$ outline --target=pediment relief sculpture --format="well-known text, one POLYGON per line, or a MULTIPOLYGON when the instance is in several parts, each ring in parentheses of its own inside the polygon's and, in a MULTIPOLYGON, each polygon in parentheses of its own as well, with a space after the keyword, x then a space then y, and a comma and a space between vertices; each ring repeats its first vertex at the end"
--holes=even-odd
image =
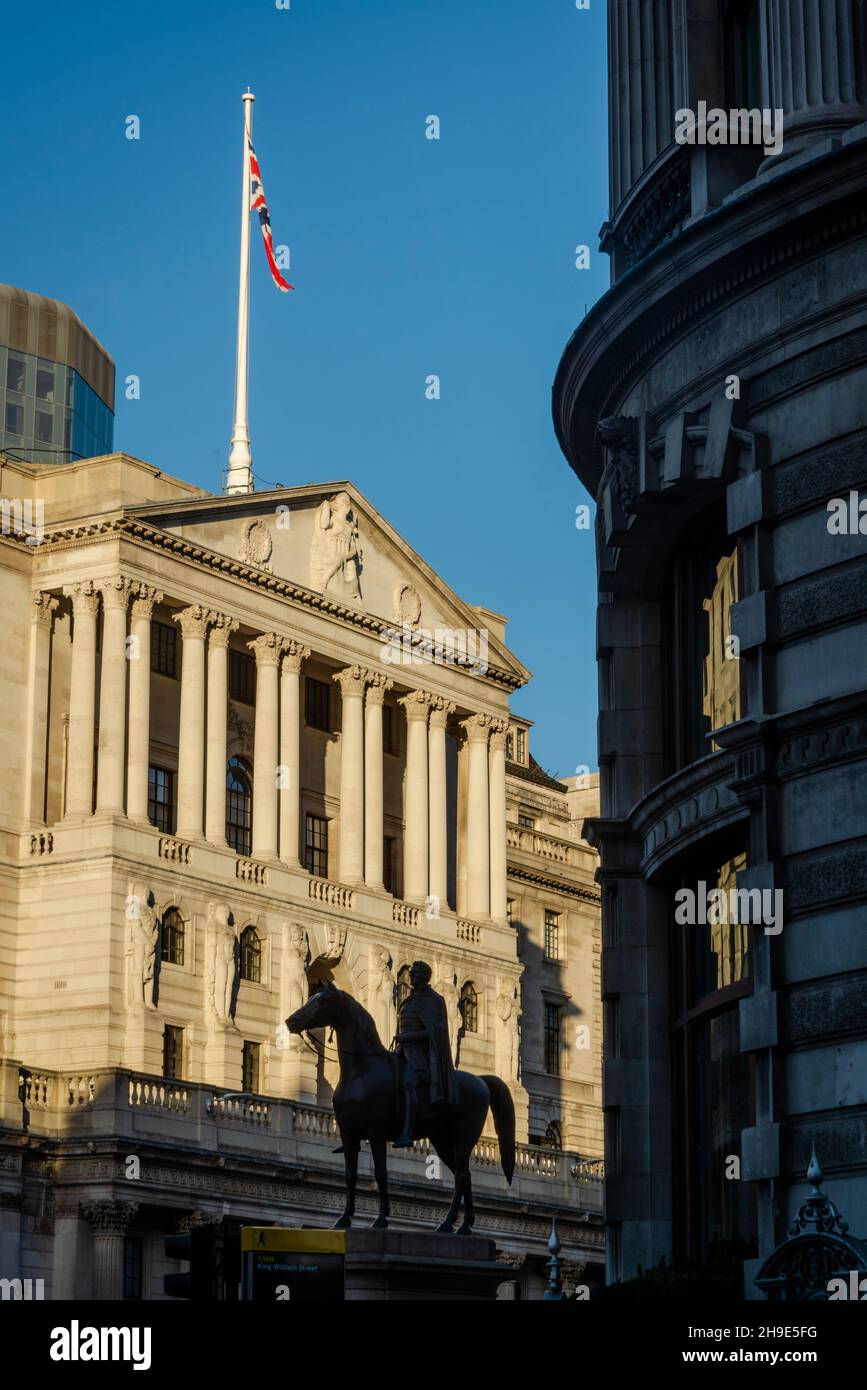
POLYGON ((322 502, 316 513, 310 559, 311 586, 320 591, 348 601, 359 601, 361 597, 360 578, 362 567, 362 552, 359 542, 358 526, 348 493, 342 492, 322 502))
POLYGON ((244 562, 266 570, 271 570, 270 559, 273 547, 273 541, 269 528, 265 522, 256 518, 245 527, 243 539, 239 552, 239 558, 244 562))

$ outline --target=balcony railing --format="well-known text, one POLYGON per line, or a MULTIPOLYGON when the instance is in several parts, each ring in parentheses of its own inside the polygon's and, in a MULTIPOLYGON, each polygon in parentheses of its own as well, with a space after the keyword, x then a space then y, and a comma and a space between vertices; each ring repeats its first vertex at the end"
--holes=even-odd
MULTIPOLYGON (((217 1154, 250 1153, 253 1144, 259 1157, 342 1173, 343 1159, 332 1152, 339 1135, 333 1110, 284 1098, 220 1094, 214 1087, 144 1075, 119 1069, 94 1070, 90 1073, 19 1069, 16 1063, 0 1062, 0 1128, 20 1129, 26 1117, 28 1132, 61 1140, 103 1137, 154 1139, 217 1154)), ((518 1144, 512 1193, 525 1200, 555 1200, 601 1216, 604 1161, 539 1146, 518 1144)), ((473 1151, 471 1162, 482 1188, 500 1188, 503 1182, 497 1139, 482 1137, 473 1151)), ((428 1140, 418 1140, 408 1152, 389 1151, 389 1165, 398 1176, 410 1181, 434 1152, 428 1140)))

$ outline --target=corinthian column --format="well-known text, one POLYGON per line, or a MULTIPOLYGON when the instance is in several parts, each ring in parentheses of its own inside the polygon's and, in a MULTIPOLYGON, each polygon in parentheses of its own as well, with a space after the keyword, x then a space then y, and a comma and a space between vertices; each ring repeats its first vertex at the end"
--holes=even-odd
POLYGON ((94 738, 96 681, 95 663, 96 653, 96 622, 100 595, 91 580, 85 580, 64 589, 64 594, 71 598, 73 610, 73 634, 69 705, 69 728, 67 750, 67 786, 65 819, 91 815, 93 806, 94 738))
POLYGON ((230 634, 237 629, 238 623, 223 614, 214 614, 208 638, 208 691, 207 706, 205 838, 211 843, 225 847, 227 760, 228 670, 228 643, 230 634))
MULTIPOLYGON (((794 153, 812 139, 821 138, 867 120, 867 49, 863 0, 765 0, 766 33, 769 85, 766 104, 783 112, 784 143, 783 156, 794 153)), ((769 166, 778 161, 774 158, 768 159, 769 166)))
POLYGON ((311 649, 294 640, 288 638, 283 644, 280 692, 281 705, 280 714, 279 842, 280 857, 283 862, 292 867, 300 865, 300 674, 302 662, 310 657, 311 649))
POLYGON ((177 802, 177 835, 182 838, 202 839, 203 829, 205 714, 205 636, 213 616, 210 611, 200 605, 193 605, 173 615, 183 634, 177 802))
POLYGON ((405 710, 407 719, 407 750, 404 819, 404 897, 409 902, 424 903, 429 889, 429 827, 428 766, 428 718, 432 697, 426 691, 418 690, 398 700, 405 710))
POLYGON ((92 1298, 96 1301, 118 1301, 123 1299, 124 1241, 126 1230, 138 1211, 138 1203, 105 1201, 83 1205, 80 1211, 91 1224, 93 1236, 93 1275, 92 1298))
POLYGON ((382 712, 385 692, 393 686, 392 680, 376 672, 372 677, 366 692, 364 743, 364 788, 365 792, 364 831, 364 878, 367 886, 376 890, 384 890, 383 875, 383 717, 382 712))
POLYGON ((25 821, 31 825, 45 824, 48 706, 51 636, 51 624, 59 601, 47 593, 37 592, 31 595, 31 624, 29 681, 28 686, 29 723, 25 785, 25 821))
POLYGON ((117 576, 100 584, 103 606, 103 628, 99 717, 99 750, 97 774, 97 812, 123 814, 124 805, 126 726, 127 614, 131 580, 117 576))
POLYGON ((150 744, 151 623, 154 605, 162 602, 163 594, 149 586, 140 583, 131 606, 129 668, 129 704, 127 758, 127 815, 129 819, 141 823, 146 823, 148 818, 148 775, 150 744))
POLYGON ((466 848, 467 874, 467 915, 474 919, 486 917, 490 914, 490 845, 488 767, 488 741, 491 719, 488 714, 476 714, 461 722, 467 737, 468 759, 467 786, 467 825, 466 848))
POLYGON ((505 747, 506 721, 496 721, 492 726, 489 745, 489 766, 488 771, 489 789, 490 865, 490 912, 493 920, 505 924, 507 911, 506 798, 505 747))
POLYGON ((335 674, 333 679, 340 684, 342 697, 339 860, 341 881, 348 884, 360 884, 364 875, 364 738, 363 699, 365 687, 370 678, 370 672, 359 666, 351 666, 335 674))
POLYGON ((277 634, 269 632, 246 644, 256 657, 256 703, 254 751, 252 855, 260 859, 276 859, 278 822, 277 807, 277 770, 279 757, 279 663, 282 650, 282 638, 277 634))
POLYGON ((429 894, 443 906, 447 904, 447 785, 446 762, 446 727, 449 716, 455 712, 455 706, 438 696, 432 706, 430 717, 428 754, 429 758, 429 894))

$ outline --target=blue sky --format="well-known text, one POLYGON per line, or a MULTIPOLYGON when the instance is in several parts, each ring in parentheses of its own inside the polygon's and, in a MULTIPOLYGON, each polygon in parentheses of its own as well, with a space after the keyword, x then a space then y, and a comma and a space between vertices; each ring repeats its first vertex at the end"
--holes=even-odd
POLYGON ((52 1, 6 12, 2 152, 8 196, 0 209, 0 279, 68 302, 115 357, 119 383, 114 444, 202 487, 219 490, 232 417, 239 221, 242 91, 255 91, 254 131, 276 242, 291 246, 293 295, 280 294, 270 281, 257 227, 252 225, 251 410, 254 468, 262 486, 350 478, 461 596, 509 616, 509 644, 535 675, 512 704, 536 724, 531 747, 544 766, 562 775, 596 762, 595 577, 592 531, 575 530, 575 507, 588 499, 557 448, 550 415, 550 387, 564 343, 608 282, 608 260, 597 252, 597 231, 607 214, 605 5, 579 11, 572 0, 297 0, 281 11, 272 0, 67 5, 52 1), (126 402, 120 384, 129 372, 141 378, 141 400, 126 402), (591 246, 591 269, 576 270, 574 247, 591 246), (425 399, 427 375, 441 377, 441 400, 425 399), (425 118, 440 116, 441 140, 425 139, 425 118), (140 117, 141 140, 125 139, 125 119, 140 117))

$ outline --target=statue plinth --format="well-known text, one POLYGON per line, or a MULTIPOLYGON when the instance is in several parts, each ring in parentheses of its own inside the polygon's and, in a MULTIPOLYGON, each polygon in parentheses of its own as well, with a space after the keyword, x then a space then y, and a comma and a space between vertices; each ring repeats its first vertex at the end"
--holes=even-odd
POLYGON ((497 1287, 508 1278, 508 1271, 496 1261, 496 1246, 493 1240, 472 1235, 462 1236, 425 1231, 411 1232, 351 1228, 347 1233, 345 1265, 345 1301, 402 1301, 425 1300, 492 1301, 496 1299, 497 1287))

